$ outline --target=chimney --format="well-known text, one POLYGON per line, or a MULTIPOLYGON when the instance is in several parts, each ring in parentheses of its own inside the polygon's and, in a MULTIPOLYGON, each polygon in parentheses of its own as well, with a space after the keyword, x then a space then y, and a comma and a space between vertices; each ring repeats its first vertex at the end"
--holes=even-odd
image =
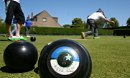
POLYGON ((33 18, 33 12, 31 12, 31 18, 33 18))

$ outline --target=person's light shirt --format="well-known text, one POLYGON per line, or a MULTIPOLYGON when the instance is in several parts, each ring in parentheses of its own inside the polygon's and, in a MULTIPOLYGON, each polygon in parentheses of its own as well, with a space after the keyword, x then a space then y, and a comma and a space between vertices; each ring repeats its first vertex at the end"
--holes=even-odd
MULTIPOLYGON (((17 2, 20 3, 20 0, 12 0, 17 2)), ((6 0, 2 0, 4 1, 6 0)))
POLYGON ((92 19, 97 20, 101 18, 106 19, 104 15, 100 12, 96 12, 92 13, 89 17, 88 15, 88 19, 92 19))
POLYGON ((20 3, 20 0, 12 0, 17 2, 20 3))

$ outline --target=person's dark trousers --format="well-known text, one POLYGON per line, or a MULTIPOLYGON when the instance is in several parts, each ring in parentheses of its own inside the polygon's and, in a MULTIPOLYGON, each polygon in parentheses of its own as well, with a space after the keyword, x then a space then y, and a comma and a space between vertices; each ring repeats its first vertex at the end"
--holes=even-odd
POLYGON ((8 4, 6 16, 5 23, 10 24, 12 23, 12 20, 14 16, 17 21, 16 23, 20 24, 24 24, 25 20, 24 13, 23 13, 21 8, 20 3, 18 3, 14 1, 10 1, 9 6, 8 4))
POLYGON ((89 26, 89 31, 85 32, 85 36, 87 36, 93 34, 94 34, 94 37, 97 37, 98 35, 98 27, 95 20, 91 19, 88 19, 87 22, 90 27, 89 26))
POLYGON ((29 36, 30 27, 25 27, 25 35, 28 36, 29 36))

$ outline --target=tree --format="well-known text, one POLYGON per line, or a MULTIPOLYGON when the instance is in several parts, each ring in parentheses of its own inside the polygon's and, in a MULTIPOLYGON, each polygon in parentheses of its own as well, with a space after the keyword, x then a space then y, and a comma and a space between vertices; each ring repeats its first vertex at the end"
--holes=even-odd
POLYGON ((88 26, 87 22, 84 21, 83 24, 84 28, 87 29, 88 29, 89 25, 88 26))
POLYGON ((114 23, 109 23, 111 27, 112 25, 112 29, 114 27, 119 27, 119 23, 117 19, 113 17, 111 18, 110 19, 110 20, 116 22, 113 24, 114 23))
POLYGON ((84 23, 81 18, 74 18, 72 21, 72 26, 75 28, 84 28, 84 23))
POLYGON ((96 25, 97 24, 99 28, 103 28, 105 24, 105 20, 102 18, 100 18, 100 19, 96 21, 96 25))
POLYGON ((110 20, 115 22, 116 23, 109 22, 106 24, 106 28, 114 28, 119 27, 119 24, 117 19, 113 17, 111 18, 110 19, 110 20))
POLYGON ((130 16, 127 21, 127 26, 130 26, 130 16))

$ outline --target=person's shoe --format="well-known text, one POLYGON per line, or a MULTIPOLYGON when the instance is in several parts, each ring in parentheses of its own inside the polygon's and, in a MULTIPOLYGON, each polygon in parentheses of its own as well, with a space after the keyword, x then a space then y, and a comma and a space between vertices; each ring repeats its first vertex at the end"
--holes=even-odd
POLYGON ((9 42, 10 41, 14 41, 23 40, 28 40, 22 36, 11 36, 13 37, 8 37, 9 42))
POLYGON ((14 36, 10 37, 8 37, 8 40, 11 41, 16 41, 20 40, 18 37, 14 36))
POLYGON ((6 38, 10 41, 11 41, 11 37, 6 38))
POLYGON ((84 32, 81 32, 81 39, 84 39, 85 37, 85 36, 84 32))
POLYGON ((28 40, 22 36, 20 36, 19 39, 22 40, 28 40))
POLYGON ((93 39, 99 39, 101 37, 93 37, 93 39))
POLYGON ((28 35, 27 35, 26 37, 32 37, 28 35))

